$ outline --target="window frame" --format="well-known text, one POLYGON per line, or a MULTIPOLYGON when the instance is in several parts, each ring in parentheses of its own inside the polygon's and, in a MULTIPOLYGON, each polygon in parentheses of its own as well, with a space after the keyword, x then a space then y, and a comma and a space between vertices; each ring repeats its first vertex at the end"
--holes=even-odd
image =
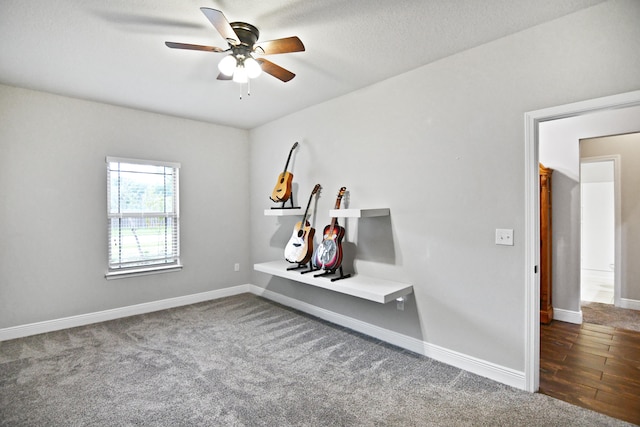
MULTIPOLYGON (((107 177, 106 181, 107 215, 107 270, 104 278, 111 279, 178 271, 183 267, 180 256, 180 216, 179 181, 180 163, 163 161, 108 156, 105 158, 107 177), (111 212, 111 190, 113 181, 111 163, 132 164, 130 165, 163 167, 173 169, 173 176, 174 182, 173 186, 174 193, 172 198, 173 202, 172 211, 168 211, 166 207, 163 212, 111 212), (154 263, 150 260, 141 258, 137 261, 138 265, 114 267, 112 261, 112 226, 111 222, 113 218, 129 219, 162 218, 171 218, 175 224, 171 227, 173 256, 158 258, 159 262, 154 263), (172 237, 175 231, 175 239, 172 237)), ((117 264, 124 264, 122 260, 117 264)), ((115 185, 119 187, 120 181, 115 185)))

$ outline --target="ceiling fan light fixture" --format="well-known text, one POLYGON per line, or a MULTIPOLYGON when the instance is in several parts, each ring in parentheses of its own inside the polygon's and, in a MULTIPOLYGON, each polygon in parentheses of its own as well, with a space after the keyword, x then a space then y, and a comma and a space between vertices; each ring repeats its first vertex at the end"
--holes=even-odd
POLYGON ((254 58, 250 57, 244 60, 244 68, 246 69, 247 75, 250 79, 256 78, 262 73, 262 69, 260 65, 254 58))
POLYGON ((247 83, 248 81, 248 76, 246 68, 242 64, 238 64, 233 75, 233 81, 237 83, 247 83))
POLYGON ((229 22, 220 10, 204 7, 199 8, 222 37, 227 41, 228 49, 218 47, 187 43, 165 42, 166 46, 173 49, 183 49, 221 53, 230 52, 218 64, 219 74, 216 80, 231 80, 241 83, 248 83, 249 79, 257 78, 263 71, 283 82, 287 82, 294 78, 295 74, 284 68, 274 63, 262 58, 258 61, 251 57, 253 52, 265 55, 299 52, 305 51, 304 45, 298 37, 294 36, 265 41, 257 44, 260 34, 258 28, 248 23, 242 22, 229 22))
POLYGON ((218 64, 218 68, 221 73, 227 76, 231 76, 234 75, 234 72, 238 63, 236 59, 233 55, 228 55, 223 58, 218 64))

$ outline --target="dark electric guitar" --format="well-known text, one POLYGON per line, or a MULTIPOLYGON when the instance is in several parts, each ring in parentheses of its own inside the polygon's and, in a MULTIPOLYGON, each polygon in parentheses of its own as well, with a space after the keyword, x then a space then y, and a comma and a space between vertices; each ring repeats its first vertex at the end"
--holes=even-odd
POLYGON ((302 221, 298 222, 295 226, 291 237, 285 248, 284 254, 287 261, 292 263, 305 264, 310 260, 313 254, 313 239, 315 232, 315 230, 308 221, 308 212, 313 197, 320 189, 320 184, 316 184, 310 196, 302 221))
MULTIPOLYGON (((323 241, 317 248, 313 257, 313 266, 317 269, 321 269, 333 271, 341 266, 343 254, 341 242, 345 234, 345 229, 337 223, 337 217, 333 217, 330 224, 325 227, 323 233, 323 241)), ((341 187, 338 193, 335 205, 336 210, 340 208, 341 200, 346 190, 346 187, 341 187)))
POLYGON ((272 194, 269 198, 274 202, 286 202, 291 195, 291 186, 293 178, 293 174, 287 171, 289 163, 293 150, 298 146, 298 142, 295 142, 290 151, 283 172, 279 175, 277 183, 273 190, 272 194))

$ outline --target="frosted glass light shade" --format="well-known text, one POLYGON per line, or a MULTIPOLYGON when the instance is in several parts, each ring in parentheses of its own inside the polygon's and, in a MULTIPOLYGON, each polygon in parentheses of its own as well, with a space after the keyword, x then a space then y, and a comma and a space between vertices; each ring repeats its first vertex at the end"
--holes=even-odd
POLYGON ((247 72, 247 76, 250 78, 254 78, 258 77, 261 73, 262 69, 259 63, 253 58, 249 57, 244 61, 244 65, 247 72))
POLYGON ((232 76, 236 67, 237 63, 236 59, 233 55, 228 55, 223 58, 218 64, 218 68, 221 73, 227 76, 232 76))
POLYGON ((241 65, 238 65, 238 66, 233 74, 233 81, 237 83, 247 83, 248 80, 247 71, 245 67, 241 65))

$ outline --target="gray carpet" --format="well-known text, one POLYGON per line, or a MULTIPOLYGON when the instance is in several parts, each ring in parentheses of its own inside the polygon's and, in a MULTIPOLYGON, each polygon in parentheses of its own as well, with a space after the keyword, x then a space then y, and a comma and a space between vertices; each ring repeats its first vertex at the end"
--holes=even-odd
POLYGON ((594 302, 589 302, 581 301, 581 308, 583 315, 583 322, 613 327, 627 330, 640 331, 640 311, 616 307, 611 304, 606 304, 594 302))
POLYGON ((214 301, 0 343, 0 426, 15 426, 312 426, 620 426, 628 424, 543 395, 523 392, 377 341, 249 294, 244 294, 214 301))

